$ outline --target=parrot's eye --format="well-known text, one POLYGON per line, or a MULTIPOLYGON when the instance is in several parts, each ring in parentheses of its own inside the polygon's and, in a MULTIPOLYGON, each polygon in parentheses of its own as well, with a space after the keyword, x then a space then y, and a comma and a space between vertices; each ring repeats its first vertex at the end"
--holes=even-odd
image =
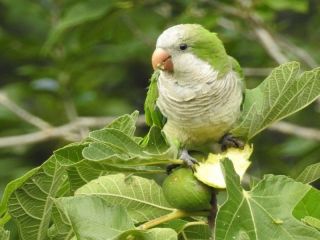
POLYGON ((184 43, 183 43, 179 45, 180 50, 186 50, 188 47, 188 45, 184 43))

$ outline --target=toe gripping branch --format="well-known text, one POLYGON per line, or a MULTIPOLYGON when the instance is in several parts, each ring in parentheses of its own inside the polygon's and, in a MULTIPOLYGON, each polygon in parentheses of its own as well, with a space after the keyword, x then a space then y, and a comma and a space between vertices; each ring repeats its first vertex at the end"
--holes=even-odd
POLYGON ((222 151, 226 151, 229 148, 238 148, 243 149, 245 145, 245 143, 240 139, 235 137, 228 133, 224 135, 219 142, 221 145, 221 149, 222 151))
POLYGON ((198 161, 194 158, 188 153, 188 150, 184 149, 183 149, 180 156, 180 159, 183 160, 184 164, 191 169, 192 169, 193 172, 195 172, 195 166, 194 166, 195 164, 199 165, 198 161))
MULTIPOLYGON (((184 164, 194 172, 196 171, 194 165, 199 165, 198 161, 194 158, 188 153, 188 150, 184 149, 183 149, 179 158, 180 159, 184 162, 184 164)), ((180 166, 180 164, 172 164, 166 167, 168 168, 166 169, 167 173, 168 174, 169 174, 173 171, 172 170, 180 166)))

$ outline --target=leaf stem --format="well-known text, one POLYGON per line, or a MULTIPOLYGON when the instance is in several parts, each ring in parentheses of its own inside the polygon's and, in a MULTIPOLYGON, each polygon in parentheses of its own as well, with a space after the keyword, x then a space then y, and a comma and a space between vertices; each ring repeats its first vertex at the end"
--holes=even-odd
POLYGON ((149 221, 139 226, 138 227, 139 230, 144 230, 149 229, 160 224, 176 219, 181 218, 192 216, 208 216, 210 212, 206 211, 198 211, 194 212, 190 211, 190 212, 180 210, 176 210, 172 212, 168 214, 167 214, 155 219, 149 221))
POLYGON ((0 226, 4 226, 7 222, 11 220, 11 217, 7 211, 5 214, 5 215, 0 218, 0 226))
POLYGON ((186 228, 193 226, 203 225, 207 225, 208 223, 204 221, 197 221, 195 222, 190 222, 186 223, 180 231, 178 231, 178 234, 182 233, 186 228))

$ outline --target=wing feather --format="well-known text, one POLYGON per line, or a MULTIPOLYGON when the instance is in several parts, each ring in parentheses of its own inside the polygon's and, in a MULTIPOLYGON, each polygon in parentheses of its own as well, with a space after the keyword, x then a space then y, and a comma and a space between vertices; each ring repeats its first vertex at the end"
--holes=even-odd
POLYGON ((159 95, 157 83, 160 73, 159 71, 155 71, 152 75, 150 81, 150 86, 149 84, 147 95, 144 106, 145 116, 146 121, 147 125, 151 126, 155 125, 161 128, 164 126, 165 122, 165 118, 160 111, 156 104, 159 95))

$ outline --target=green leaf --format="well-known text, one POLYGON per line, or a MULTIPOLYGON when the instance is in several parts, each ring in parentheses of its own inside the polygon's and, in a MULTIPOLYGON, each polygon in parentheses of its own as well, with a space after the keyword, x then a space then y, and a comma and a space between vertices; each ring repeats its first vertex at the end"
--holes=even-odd
POLYGON ((47 235, 47 229, 48 229, 51 217, 51 213, 53 202, 53 198, 57 196, 61 188, 64 187, 64 183, 66 180, 66 175, 63 167, 59 164, 54 156, 52 156, 20 187, 12 193, 8 203, 8 210, 13 219, 15 219, 21 239, 39 240, 46 239, 47 235))
POLYGON ((73 27, 86 23, 86 22, 96 20, 100 18, 111 10, 114 2, 110 0, 108 2, 101 0, 88 0, 90 1, 80 2, 70 7, 59 20, 58 24, 52 30, 47 39, 47 41, 44 46, 45 51, 49 51, 52 46, 60 37, 64 31, 73 27))
POLYGON ((320 230, 320 220, 316 218, 309 216, 304 217, 302 220, 301 218, 302 222, 303 222, 310 226, 311 226, 319 230, 320 230))
POLYGON ((118 239, 119 240, 133 240, 137 239, 149 240, 173 240, 177 240, 177 234, 173 229, 167 228, 154 228, 146 231, 140 230, 130 230, 122 234, 118 239))
POLYGON ((86 196, 82 197, 74 197, 60 198, 54 201, 58 207, 67 217, 71 224, 72 228, 78 240, 91 239, 97 240, 116 239, 123 232, 134 228, 134 224, 123 207, 119 206, 115 206, 111 207, 107 205, 103 199, 93 196, 86 196))
POLYGON ((80 162, 75 166, 70 167, 69 166, 67 170, 70 187, 71 192, 73 192, 90 181, 103 175, 105 175, 110 171, 107 171, 102 168, 101 169, 93 167, 91 163, 85 160, 80 162))
POLYGON ((94 131, 89 134, 89 138, 93 140, 94 141, 101 142, 109 145, 113 149, 117 149, 118 154, 119 153, 121 152, 126 153, 132 155, 142 155, 142 148, 130 137, 121 131, 116 129, 109 128, 105 128, 100 130, 94 131))
POLYGON ((320 204, 314 204, 319 202, 320 200, 320 191, 313 188, 311 188, 308 192, 296 206, 293 212, 293 214, 297 219, 302 220, 304 217, 309 216, 316 218, 320 220, 320 204))
POLYGON ((69 221, 69 226, 73 226, 71 230, 76 234, 77 239, 81 240, 87 239, 102 240, 107 239, 122 240, 129 239, 160 240, 164 239, 175 240, 177 239, 177 234, 174 230, 167 228, 156 228, 148 230, 139 230, 135 229, 134 225, 127 212, 122 206, 108 206, 104 200, 96 196, 78 196, 74 197, 62 198, 56 200, 56 203, 60 211, 66 216, 67 221, 69 221))
POLYGON ((298 181, 304 183, 311 183, 319 179, 320 177, 320 163, 315 163, 305 168, 301 174, 295 179, 298 181))
POLYGON ((10 238, 10 232, 4 229, 0 226, 0 240, 9 240, 10 238))
POLYGON ((138 118, 139 114, 139 112, 138 111, 134 111, 131 115, 127 114, 121 116, 116 119, 110 123, 107 127, 107 128, 111 128, 116 129, 131 137, 133 137, 136 129, 136 122, 138 118))
POLYGON ((175 148, 175 146, 169 146, 163 133, 161 129, 162 128, 156 127, 158 126, 155 126, 151 127, 148 133, 145 137, 142 144, 143 146, 144 153, 149 156, 154 158, 167 160, 170 159, 176 159, 178 154, 178 149, 175 148))
POLYGON ((249 139, 250 139, 273 123, 286 117, 300 110, 308 105, 316 99, 320 94, 320 68, 316 68, 310 71, 306 71, 299 76, 300 64, 296 62, 289 62, 274 69, 268 77, 257 87, 246 91, 242 114, 238 124, 234 125, 237 126, 231 131, 234 135, 249 139))
POLYGON ((179 231, 179 235, 183 235, 185 240, 201 240, 210 239, 211 235, 211 231, 208 225, 209 224, 207 224, 203 222, 189 222, 184 225, 182 230, 179 231))
POLYGON ((228 200, 222 205, 217 214, 215 234, 216 240, 225 239, 248 239, 252 240, 265 239, 307 239, 312 240, 320 239, 320 232, 304 224, 292 216, 292 212, 294 208, 310 190, 311 186, 297 182, 285 176, 266 175, 254 188, 249 191, 244 190, 241 186, 239 177, 236 174, 230 160, 226 159, 222 164, 226 178, 228 196, 228 200))
POLYGON ((169 148, 165 138, 160 128, 156 126, 154 126, 150 128, 150 130, 146 136, 144 140, 144 149, 148 152, 152 154, 161 154, 167 150, 169 148))
POLYGON ((160 73, 160 71, 155 71, 152 75, 150 81, 150 85, 149 85, 147 94, 146 99, 144 105, 145 116, 147 125, 151 126, 155 125, 161 128, 163 127, 165 120, 164 116, 162 114, 156 105, 156 102, 158 98, 159 93, 158 92, 158 88, 157 83, 160 73))
POLYGON ((142 145, 140 145, 131 137, 116 129, 108 128, 91 132, 89 136, 92 141, 82 152, 83 156, 88 160, 97 162, 102 164, 130 166, 142 166, 147 165, 168 164, 171 159, 175 159, 178 151, 173 147, 169 147, 159 128, 155 126, 150 129, 148 134, 144 139, 142 145))
POLYGON ((38 168, 34 168, 21 177, 14 180, 9 183, 8 184, 5 189, 4 191, 0 205, 0 215, 2 218, 2 215, 6 213, 7 209, 8 201, 13 192, 26 182, 24 181, 26 181, 38 171, 38 168))
POLYGON ((308 2, 305 0, 283 0, 279 1, 275 0, 266 0, 262 2, 271 8, 275 10, 281 11, 284 10, 293 10, 299 12, 306 12, 308 9, 308 2))
POLYGON ((205 240, 210 239, 211 235, 211 231, 209 227, 207 222, 200 220, 202 221, 196 221, 195 222, 193 218, 188 219, 188 222, 185 217, 184 219, 177 219, 169 221, 159 225, 159 227, 170 228, 176 231, 181 238, 181 239, 188 240, 205 240))
POLYGON ((86 143, 73 143, 54 151, 55 160, 56 159, 61 166, 71 166, 77 164, 83 160, 82 152, 84 148, 89 144, 86 143))
POLYGON ((165 170, 159 167, 153 166, 137 166, 113 165, 101 164, 90 161, 84 160, 79 162, 76 166, 68 167, 67 171, 69 180, 70 187, 72 192, 79 188, 90 181, 103 175, 120 172, 125 173, 143 173, 154 174, 165 173, 165 170))
POLYGON ((52 240, 70 240, 75 236, 71 223, 67 217, 64 212, 58 209, 57 206, 56 201, 55 203, 52 210, 52 216, 51 214, 53 224, 52 224, 48 230, 48 237, 52 240))
POLYGON ((151 180, 140 177, 134 176, 126 178, 124 174, 116 174, 114 175, 103 176, 90 182, 77 190, 75 194, 77 196, 85 195, 86 196, 98 196, 103 199, 110 206, 121 205, 127 209, 128 213, 135 222, 142 222, 150 220, 169 213, 174 210, 167 202, 164 197, 161 187, 151 180))

